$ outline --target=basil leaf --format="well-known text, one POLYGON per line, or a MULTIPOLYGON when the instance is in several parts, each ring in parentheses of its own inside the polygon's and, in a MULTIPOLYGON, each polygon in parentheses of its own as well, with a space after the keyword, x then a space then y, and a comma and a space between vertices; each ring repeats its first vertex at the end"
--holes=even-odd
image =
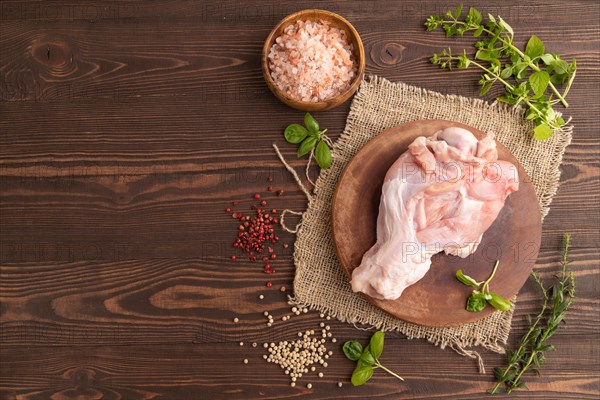
POLYGON ((474 290, 470 296, 467 301, 466 310, 470 312, 479 312, 483 310, 486 306, 486 302, 484 294, 476 290, 474 290))
POLYGON ((370 340, 370 344, 369 345, 371 353, 375 359, 378 359, 381 355, 383 350, 385 333, 381 331, 377 331, 373 335, 370 340))
POLYGON ((540 96, 544 94, 547 88, 550 81, 550 75, 545 71, 537 71, 529 76, 529 81, 530 85, 536 96, 540 96))
POLYGON ((362 354, 363 350, 363 348, 361 344, 357 341, 349 341, 345 342, 342 349, 347 358, 353 361, 355 361, 359 360, 362 354))
POLYGON ((373 371, 373 367, 369 365, 370 366, 357 366, 353 372, 351 379, 351 383, 355 386, 359 386, 365 383, 372 377, 373 371))
POLYGON ((491 292, 489 292, 490 297, 487 301, 495 308, 502 311, 507 311, 511 308, 511 303, 498 294, 491 292))
POLYGON ((553 132, 552 128, 551 128, 546 124, 543 124, 536 126, 534 130, 534 135, 535 139, 540 140, 546 140, 552 136, 553 132))
POLYGON ((305 115, 304 120, 304 124, 310 133, 318 133, 319 131, 319 125, 317 121, 313 118, 311 114, 307 112, 305 115))
POLYGON ((370 349, 370 345, 367 345, 364 349, 362 354, 361 355, 360 360, 370 365, 374 364, 376 361, 372 354, 370 349))
POLYGON ((301 125, 297 124, 291 124, 285 129, 284 134, 286 141, 290 143, 299 143, 303 141, 306 137, 308 133, 307 129, 301 125))
POLYGON ((525 54, 531 58, 532 60, 544 55, 545 48, 541 40, 534 34, 529 40, 526 46, 525 54))
POLYGON ((327 169, 331 166, 332 158, 330 149, 325 141, 321 140, 318 144, 316 148, 315 156, 318 166, 323 169, 327 169))
POLYGON ((476 29, 473 34, 474 37, 478 37, 482 34, 485 27, 482 25, 480 25, 479 28, 476 29))
POLYGON ((477 286, 481 283, 478 282, 474 279, 469 276, 463 274, 462 270, 460 268, 456 273, 456 278, 462 283, 468 286, 477 286))
POLYGON ((301 157, 307 154, 312 150, 313 150, 317 142, 317 137, 313 136, 310 136, 303 140, 298 149, 297 154, 298 157, 301 157))

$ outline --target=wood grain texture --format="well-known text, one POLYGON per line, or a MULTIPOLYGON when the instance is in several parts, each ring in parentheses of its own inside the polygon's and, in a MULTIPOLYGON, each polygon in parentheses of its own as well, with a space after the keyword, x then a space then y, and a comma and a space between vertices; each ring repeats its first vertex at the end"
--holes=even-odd
MULTIPOLYGON (((260 360, 261 350, 247 345, 292 338, 300 330, 312 329, 320 320, 314 311, 282 323, 279 318, 290 311, 285 301, 293 280, 292 247, 278 247, 277 274, 268 276, 275 288, 267 290, 261 264, 229 259, 237 226, 223 210, 234 200, 242 200, 241 209, 249 209, 254 192, 266 193, 266 178, 273 175, 275 187, 286 189, 285 197, 267 197, 271 207, 303 210, 306 200, 270 149, 274 141, 299 172, 305 161, 295 159, 293 146, 284 144, 281 133, 287 124, 301 121, 302 113, 284 106, 268 90, 261 75, 260 54, 265 38, 276 23, 286 15, 304 8, 322 8, 341 14, 355 26, 365 46, 367 72, 442 92, 477 97, 476 70, 442 71, 427 62, 432 53, 449 44, 458 49, 471 45, 471 37, 444 40, 442 33, 425 33, 421 23, 432 13, 442 13, 456 4, 437 1, 303 2, 211 0, 199 2, 169 1, 97 0, 84 3, 25 0, 0 3, 0 399, 123 399, 282 398, 481 399, 492 382, 491 374, 479 375, 474 360, 390 333, 384 356, 387 364, 408 378, 404 384, 380 373, 366 386, 352 389, 347 381, 352 368, 337 348, 322 380, 312 377, 313 391, 305 389, 308 379, 293 389, 279 369, 260 360), (267 308, 277 321, 269 330, 262 313, 267 308), (289 287, 285 294, 275 289, 282 285, 289 287)), ((563 231, 573 233, 573 265, 579 292, 565 327, 552 340, 558 351, 549 354, 542 376, 527 379, 531 391, 510 398, 564 399, 597 399, 600 392, 599 313, 600 132, 600 34, 598 1, 490 2, 478 0, 468 4, 502 16, 515 28, 518 43, 523 44, 535 32, 552 51, 577 60, 578 74, 569 97, 575 132, 562 166, 561 185, 543 225, 542 246, 536 267, 547 281, 556 270, 563 231)), ((526 328, 526 315, 535 312, 541 303, 534 283, 528 281, 521 291, 509 342, 512 346, 526 328)), ((350 104, 315 115, 334 140, 342 132, 350 104)), ((370 334, 333 320, 330 325, 339 343, 355 337, 365 341, 370 334)), ((501 355, 483 352, 488 369, 505 363, 501 355)), ((282 243, 292 244, 294 236, 281 232, 282 243)))

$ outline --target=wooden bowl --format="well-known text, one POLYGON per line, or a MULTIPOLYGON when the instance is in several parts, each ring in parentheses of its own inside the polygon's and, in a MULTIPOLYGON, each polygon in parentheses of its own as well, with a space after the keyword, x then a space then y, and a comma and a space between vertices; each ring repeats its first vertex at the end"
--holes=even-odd
MULTIPOLYGON (((499 159, 509 161, 517 167, 519 182, 519 190, 509 195, 503 208, 494 222, 484 234, 476 252, 466 258, 437 254, 432 259, 431 268, 423 278, 405 290, 401 297, 395 300, 378 300, 363 294, 374 305, 394 316, 403 320, 425 326, 439 327, 452 326, 476 321, 491 314, 494 309, 489 306, 480 313, 470 313, 465 310, 466 301, 473 288, 459 283, 455 277, 455 272, 459 269, 480 282, 488 277, 496 260, 500 260, 500 265, 490 285, 491 290, 509 299, 517 293, 530 275, 536 261, 541 242, 541 229, 540 208, 534 187, 522 166, 504 146, 497 142, 499 159)), ((376 242, 376 228, 382 185, 388 169, 418 136, 429 136, 445 127, 455 126, 470 130, 479 140, 485 134, 474 128, 457 122, 436 120, 420 120, 392 127, 368 142, 354 157, 347 166, 338 182, 332 203, 332 224, 333 240, 338 258, 347 278, 351 279, 352 272, 360 263, 364 253, 376 242)))
POLYGON ((356 92, 364 74, 365 68, 365 60, 364 47, 358 33, 352 25, 344 18, 337 14, 328 11, 316 9, 307 9, 288 15, 276 25, 267 38, 263 47, 262 56, 262 70, 264 78, 269 88, 278 99, 289 106, 293 108, 305 111, 321 111, 331 109, 343 103, 347 100, 356 92), (351 85, 344 93, 326 100, 317 102, 311 102, 299 101, 288 96, 281 91, 276 85, 271 76, 268 61, 268 54, 276 39, 282 34, 284 29, 291 24, 295 23, 298 20, 307 20, 316 21, 320 20, 329 22, 331 26, 346 31, 348 39, 353 44, 353 54, 358 66, 357 73, 351 85))

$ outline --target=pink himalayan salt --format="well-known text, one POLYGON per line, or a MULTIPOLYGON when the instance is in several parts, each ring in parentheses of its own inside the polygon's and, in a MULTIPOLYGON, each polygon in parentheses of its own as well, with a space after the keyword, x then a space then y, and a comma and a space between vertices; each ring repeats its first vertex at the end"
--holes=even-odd
POLYGON ((336 96, 346 91, 350 86, 357 72, 357 66, 352 53, 353 45, 348 42, 346 31, 329 26, 329 22, 323 21, 313 22, 309 20, 305 21, 298 20, 284 29, 283 34, 277 38, 268 55, 271 75, 277 87, 290 98, 301 101, 310 102, 322 101, 336 96))

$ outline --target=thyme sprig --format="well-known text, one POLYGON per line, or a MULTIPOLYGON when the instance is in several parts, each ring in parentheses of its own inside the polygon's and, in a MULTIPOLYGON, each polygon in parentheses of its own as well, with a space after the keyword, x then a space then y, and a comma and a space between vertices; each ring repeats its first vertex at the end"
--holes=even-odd
POLYGON ((474 45, 477 50, 474 57, 470 58, 464 49, 462 54, 453 54, 450 48, 442 50, 439 54, 434 54, 430 61, 442 68, 455 68, 465 69, 472 65, 484 71, 478 84, 483 85, 479 95, 484 96, 496 82, 503 84, 506 92, 496 100, 515 106, 521 104, 527 106, 526 119, 535 122, 534 137, 539 140, 549 139, 555 130, 561 131, 566 123, 559 113, 554 110, 554 106, 560 103, 565 107, 569 106, 566 97, 571 87, 576 74, 576 62, 574 58, 570 64, 560 58, 559 54, 546 52, 544 44, 535 34, 529 40, 524 51, 515 46, 513 40, 514 32, 511 26, 499 16, 488 15, 487 23, 476 8, 470 8, 464 20, 460 20, 462 12, 462 4, 454 12, 448 11, 444 17, 434 15, 429 17, 425 23, 427 30, 431 31, 441 27, 445 32, 447 37, 462 36, 466 33, 472 31, 474 37, 481 37, 474 45), (566 84, 562 93, 556 86, 566 84), (545 95, 550 89, 550 96, 545 95))
POLYGON ((532 276, 542 292, 544 300, 540 311, 533 321, 530 315, 528 319, 530 327, 527 333, 520 339, 519 346, 516 350, 507 352, 508 366, 503 370, 499 368, 494 368, 494 374, 498 383, 488 392, 492 394, 501 393, 510 393, 517 388, 528 389, 522 379, 525 372, 536 372, 539 376, 539 370, 544 362, 546 352, 554 350, 554 346, 547 343, 564 320, 566 314, 575 296, 575 282, 573 272, 568 269, 568 254, 570 243, 570 234, 564 234, 564 247, 561 265, 562 269, 555 277, 557 281, 553 286, 547 289, 537 274, 532 271, 532 276))

